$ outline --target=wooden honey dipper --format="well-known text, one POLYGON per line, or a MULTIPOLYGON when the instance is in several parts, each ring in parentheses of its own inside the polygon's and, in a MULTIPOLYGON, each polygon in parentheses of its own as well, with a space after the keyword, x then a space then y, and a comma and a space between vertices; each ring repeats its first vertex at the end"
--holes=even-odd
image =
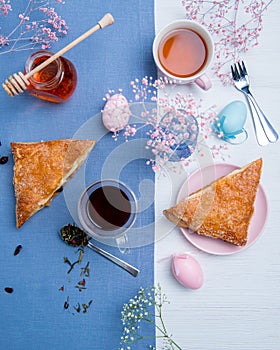
POLYGON ((22 72, 15 73, 5 80, 5 83, 2 84, 2 86, 7 93, 12 97, 19 94, 24 92, 27 88, 30 83, 28 79, 36 73, 48 65, 69 50, 81 42, 89 36, 98 30, 110 25, 114 23, 114 17, 108 12, 97 24, 79 37, 67 45, 55 54, 50 57, 32 70, 28 73, 24 75, 22 72))

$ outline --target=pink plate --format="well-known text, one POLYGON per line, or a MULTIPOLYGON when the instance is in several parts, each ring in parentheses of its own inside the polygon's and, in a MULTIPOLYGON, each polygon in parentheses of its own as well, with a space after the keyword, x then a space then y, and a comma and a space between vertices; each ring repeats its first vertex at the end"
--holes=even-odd
MULTIPOLYGON (((184 235, 188 240, 188 241, 201 250, 211 254, 222 255, 227 255, 237 253, 249 247, 258 239, 261 234, 265 224, 268 210, 267 198, 261 185, 260 184, 257 194, 254 206, 255 210, 249 226, 248 237, 248 241, 246 245, 242 247, 236 246, 218 239, 216 239, 199 235, 185 228, 181 228, 184 235)), ((208 166, 197 170, 188 177, 179 192, 177 199, 178 202, 192 193, 200 189, 218 178, 228 174, 240 167, 234 165, 221 163, 208 166)))

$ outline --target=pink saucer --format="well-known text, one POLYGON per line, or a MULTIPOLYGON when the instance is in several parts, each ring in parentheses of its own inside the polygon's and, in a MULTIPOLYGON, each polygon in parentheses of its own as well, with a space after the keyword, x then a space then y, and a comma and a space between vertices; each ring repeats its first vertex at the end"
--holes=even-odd
MULTIPOLYGON (((237 253, 251 246, 260 236, 263 230, 266 221, 268 210, 268 205, 266 196, 262 186, 259 185, 254 207, 256 208, 250 223, 248 234, 248 241, 245 246, 241 247, 230 244, 219 239, 214 239, 209 237, 201 236, 185 228, 180 229, 189 242, 201 250, 211 254, 220 255, 227 255, 237 253)), ((179 192, 177 199, 178 202, 190 194, 196 191, 222 176, 226 175, 240 167, 234 165, 221 163, 222 164, 214 164, 204 168, 196 170, 195 172, 190 175, 184 183, 179 192)))

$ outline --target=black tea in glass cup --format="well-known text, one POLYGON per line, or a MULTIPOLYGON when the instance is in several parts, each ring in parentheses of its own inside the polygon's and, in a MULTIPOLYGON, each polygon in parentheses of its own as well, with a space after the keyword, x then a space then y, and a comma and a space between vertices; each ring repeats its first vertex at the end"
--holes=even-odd
POLYGON ((121 245, 127 248, 128 244, 126 232, 135 222, 137 211, 137 201, 133 192, 123 183, 116 180, 107 179, 97 181, 91 184, 85 189, 80 198, 78 205, 78 214, 81 225, 87 232, 90 236, 105 243, 109 240, 113 239, 122 252, 121 245))

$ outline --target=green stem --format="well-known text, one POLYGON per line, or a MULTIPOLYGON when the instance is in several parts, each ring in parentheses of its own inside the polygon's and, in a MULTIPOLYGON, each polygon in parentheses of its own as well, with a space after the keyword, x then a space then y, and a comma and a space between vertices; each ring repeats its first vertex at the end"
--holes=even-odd
POLYGON ((144 318, 142 319, 145 321, 150 323, 154 325, 157 330, 162 334, 164 335, 162 336, 156 336, 156 338, 162 338, 169 339, 171 342, 170 346, 171 344, 172 349, 174 349, 173 344, 178 350, 182 350, 182 349, 168 334, 167 330, 165 326, 162 318, 160 314, 159 317, 161 321, 161 324, 163 329, 162 329, 154 322, 148 319, 144 318))

